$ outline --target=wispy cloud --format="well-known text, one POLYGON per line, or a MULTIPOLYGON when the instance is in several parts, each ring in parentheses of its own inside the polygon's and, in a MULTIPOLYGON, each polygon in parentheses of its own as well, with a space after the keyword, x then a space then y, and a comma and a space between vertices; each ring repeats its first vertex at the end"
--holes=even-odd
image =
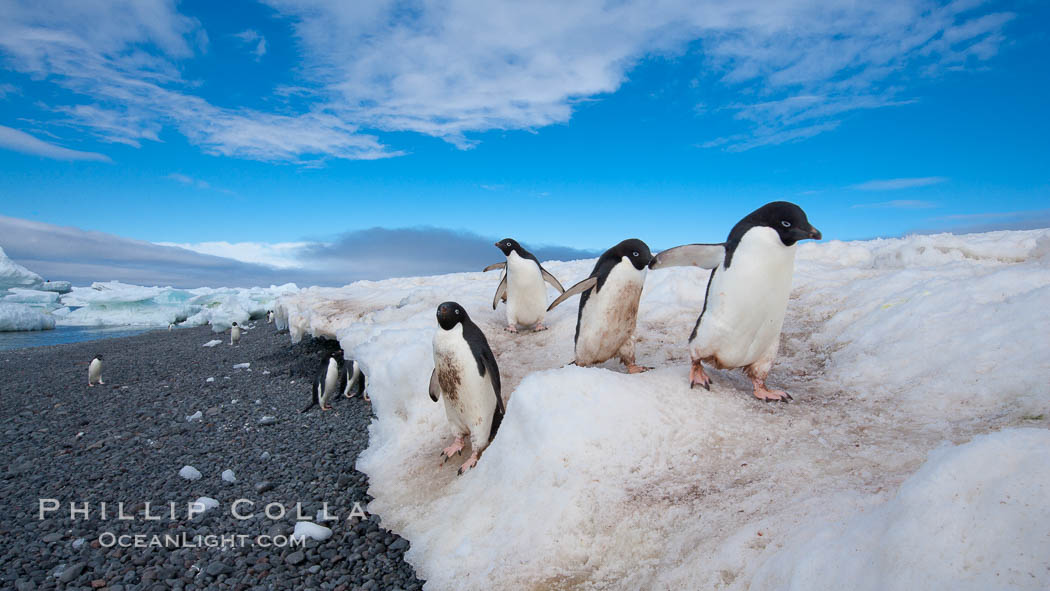
POLYGON ((232 243, 224 241, 211 241, 213 242, 183 243, 160 242, 156 244, 164 246, 173 246, 204 254, 222 257, 248 263, 265 265, 279 269, 302 269, 306 264, 299 256, 303 250, 315 244, 310 242, 291 242, 279 243, 245 242, 232 243))
POLYGON ((937 203, 928 201, 914 200, 893 200, 881 202, 858 204, 853 205, 852 208, 859 209, 927 209, 937 207, 937 203))
POLYGON ((27 154, 58 160, 112 162, 109 157, 100 153, 74 150, 56 145, 39 139, 27 133, 8 127, 0 125, 0 148, 11 150, 27 154))
POLYGON ((2 83, 0 86, 0 99, 5 99, 8 95, 19 94, 21 90, 16 86, 9 83, 2 83))
MULTIPOLYGON (((24 1, 5 4, 5 18, 0 21, 0 50, 10 67, 34 77, 52 80, 94 103, 62 107, 72 121, 108 140, 137 145, 144 140, 157 141, 160 128, 174 128, 210 154, 269 161, 316 164, 326 158, 373 159, 402 154, 384 145, 374 133, 408 131, 437 137, 465 149, 479 141, 469 135, 489 130, 532 129, 568 121, 581 101, 617 91, 642 59, 681 56, 692 47, 703 48, 703 71, 697 73, 698 85, 726 86, 737 99, 722 104, 703 96, 704 113, 733 111, 742 131, 721 138, 697 140, 700 145, 734 151, 798 141, 835 129, 847 113, 910 103, 908 70, 930 78, 947 69, 977 66, 996 55, 1012 13, 987 11, 980 0, 931 3, 921 0, 901 0, 891 5, 835 0, 794 0, 772 4, 759 0, 734 2, 679 0, 661 2, 585 0, 567 5, 561 1, 417 4, 407 11, 401 3, 346 2, 342 0, 266 0, 293 27, 303 61, 299 70, 304 108, 297 111, 218 107, 195 95, 195 86, 182 79, 180 65, 205 50, 208 38, 200 22, 180 14, 169 0, 119 0, 104 5, 68 0, 61 5, 24 1)), ((259 57, 266 52, 265 38, 253 29, 236 34, 259 57)))
POLYGON ((266 38, 254 30, 249 29, 233 35, 245 44, 250 46, 254 45, 252 52, 255 56, 256 61, 260 60, 262 56, 266 54, 267 50, 267 43, 266 38))
POLYGON ((35 77, 50 79, 73 92, 93 100, 95 104, 55 107, 68 116, 67 122, 90 130, 102 140, 138 146, 142 140, 158 141, 160 128, 173 127, 209 154, 277 162, 314 162, 323 158, 370 159, 387 157, 401 153, 387 148, 373 135, 361 133, 358 125, 325 111, 322 105, 298 114, 262 112, 254 109, 218 107, 192 93, 195 86, 181 78, 178 62, 192 57, 207 47, 207 36, 199 22, 177 13, 174 3, 163 0, 124 0, 103 4, 68 1, 60 9, 54 5, 20 1, 5 5, 5 17, 0 20, 0 51, 9 67, 35 77))
POLYGON ((116 280, 143 285, 172 285, 177 287, 270 285, 291 282, 332 285, 337 282, 320 274, 274 268, 131 239, 109 234, 15 218, 0 216, 0 245, 11 258, 48 279, 71 281, 81 286, 97 281, 116 280))
POLYGON ((850 186, 849 188, 864 191, 890 191, 928 186, 945 182, 950 179, 944 177, 935 176, 931 177, 899 178, 891 179, 873 180, 850 186))
POLYGON ((189 176, 179 173, 171 173, 166 176, 166 178, 176 181, 185 185, 194 186, 204 189, 210 188, 210 183, 199 179, 195 179, 189 176))

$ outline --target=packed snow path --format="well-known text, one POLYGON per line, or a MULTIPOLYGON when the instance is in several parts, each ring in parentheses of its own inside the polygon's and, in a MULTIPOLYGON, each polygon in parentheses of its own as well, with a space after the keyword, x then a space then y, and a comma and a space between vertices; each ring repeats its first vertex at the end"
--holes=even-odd
MULTIPOLYGON (((840 588, 864 583, 872 588, 1044 588, 1049 585, 1050 460, 1050 230, 958 236, 948 234, 866 242, 806 244, 800 248, 779 357, 768 383, 795 396, 791 404, 767 404, 752 398, 749 381, 739 372, 711 370, 712 391, 689 390, 687 339, 702 305, 708 272, 680 267, 648 273, 636 332, 638 363, 657 368, 643 375, 626 375, 614 361, 596 369, 570 366, 577 300, 550 313, 545 333, 505 333, 505 309, 490 309, 499 274, 472 273, 357 283, 338 289, 311 288, 281 298, 277 320, 296 340, 306 334, 331 337, 364 366, 376 415, 358 467, 370 476, 373 512, 413 543, 406 557, 433 589, 542 588, 840 588), (435 307, 446 299, 460 302, 487 335, 501 369, 508 412, 499 433, 474 470, 457 478, 455 462, 438 467, 438 453, 451 437, 442 406, 427 397, 435 307), (922 524, 863 535, 868 513, 883 523, 922 524)), ((594 262, 544 263, 567 286, 585 277, 594 262)))

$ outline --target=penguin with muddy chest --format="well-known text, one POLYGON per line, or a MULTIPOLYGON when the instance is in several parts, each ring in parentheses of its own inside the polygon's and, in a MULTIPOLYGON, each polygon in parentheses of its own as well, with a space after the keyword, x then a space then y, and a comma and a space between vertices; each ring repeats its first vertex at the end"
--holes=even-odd
POLYGON ((650 249, 642 240, 628 238, 601 254, 589 277, 568 289, 549 306, 548 312, 573 295, 581 294, 575 337, 575 363, 580 366, 596 365, 617 356, 627 368, 629 373, 638 373, 651 368, 636 365, 633 336, 635 330, 639 303, 647 268, 651 258, 650 249))
POLYGON ((443 463, 462 450, 468 437, 473 452, 459 470, 460 475, 476 465, 482 453, 493 440, 504 417, 505 407, 501 395, 501 380, 496 360, 482 331, 469 317, 464 308, 455 302, 444 302, 438 306, 436 315, 439 326, 433 338, 434 369, 430 378, 429 393, 431 400, 444 399, 446 413, 455 441, 441 451, 443 463))

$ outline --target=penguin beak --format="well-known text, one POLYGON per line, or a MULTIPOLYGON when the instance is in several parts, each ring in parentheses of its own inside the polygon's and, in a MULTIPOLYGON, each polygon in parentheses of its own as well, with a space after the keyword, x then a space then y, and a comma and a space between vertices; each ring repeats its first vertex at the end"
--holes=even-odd
POLYGON ((821 232, 817 229, 811 226, 809 232, 809 238, 816 240, 821 240, 822 236, 821 232))

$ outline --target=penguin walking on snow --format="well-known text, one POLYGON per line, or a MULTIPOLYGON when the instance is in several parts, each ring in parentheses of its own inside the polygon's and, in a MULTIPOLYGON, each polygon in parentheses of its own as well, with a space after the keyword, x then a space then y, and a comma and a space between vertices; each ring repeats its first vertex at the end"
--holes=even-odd
POLYGON ((100 354, 94 357, 90 363, 88 369, 88 383, 89 387, 93 386, 96 382, 101 385, 105 385, 102 379, 102 362, 103 356, 100 354))
POLYGON ((436 315, 439 326, 433 340, 434 361, 435 367, 430 378, 429 397, 436 402, 443 394, 446 413, 455 438, 454 442, 442 450, 443 463, 463 450, 465 438, 469 436, 472 450, 471 455, 459 469, 459 475, 476 465, 482 453, 494 438, 504 416, 505 409, 501 394, 500 374, 495 358, 482 331, 469 317, 464 309, 457 302, 444 302, 438 306, 436 315))
POLYGON ((241 337, 242 331, 240 327, 237 322, 233 322, 231 328, 231 345, 237 345, 241 337))
POLYGON ((346 398, 351 398, 361 393, 364 401, 371 401, 366 391, 366 380, 359 363, 355 360, 350 360, 345 362, 344 366, 345 370, 345 385, 343 393, 346 398))
POLYGON ((725 243, 685 245, 660 252, 649 266, 654 269, 672 266, 696 266, 712 270, 707 286, 704 306, 689 339, 691 360, 690 387, 701 385, 710 391, 710 379, 704 371, 703 363, 722 369, 743 368, 752 381, 754 396, 765 401, 788 401, 792 397, 783 391, 766 389, 765 380, 776 356, 792 281, 796 244, 799 240, 823 238, 821 233, 810 224, 804 211, 792 202, 774 202, 765 205, 745 217, 733 227, 725 243))
POLYGON ((347 377, 346 373, 343 369, 344 361, 342 349, 325 356, 317 373, 311 389, 311 402, 301 412, 305 412, 315 405, 319 405, 322 411, 333 410, 328 402, 335 393, 341 391, 346 391, 347 387, 346 381, 347 377))
POLYGON ((596 365, 618 355, 630 373, 639 373, 652 368, 636 365, 633 336, 635 330, 639 301, 643 286, 647 267, 651 259, 651 252, 645 243, 637 239, 628 239, 611 248, 601 255, 589 277, 567 290, 550 305, 549 311, 571 296, 581 294, 575 338, 575 363, 580 366, 596 365))
POLYGON ((493 310, 502 298, 507 304, 507 330, 516 333, 519 327, 526 328, 530 327, 536 331, 546 330, 542 323, 546 311, 547 299, 545 281, 550 284, 561 293, 565 291, 558 280, 542 266, 534 255, 525 249, 515 239, 507 238, 495 243, 507 258, 506 263, 496 263, 485 268, 485 271, 501 268, 505 270, 493 299, 493 310))

